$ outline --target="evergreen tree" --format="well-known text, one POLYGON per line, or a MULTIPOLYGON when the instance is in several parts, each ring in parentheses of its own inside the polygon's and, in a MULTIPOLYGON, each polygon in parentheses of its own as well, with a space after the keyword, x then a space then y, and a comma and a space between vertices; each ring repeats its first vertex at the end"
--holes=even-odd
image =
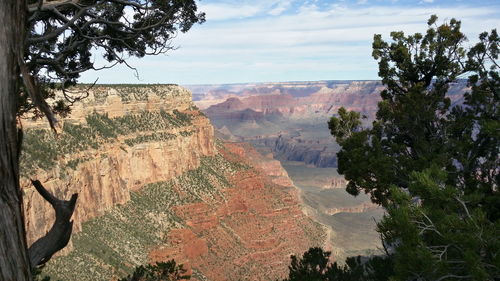
POLYGON ((499 104, 500 82, 498 68, 498 36, 496 30, 479 35, 480 42, 467 51, 463 46, 466 39, 460 29, 460 22, 454 19, 437 27, 437 16, 432 16, 428 22, 429 28, 425 34, 406 35, 402 32, 391 32, 392 43, 385 42, 379 34, 374 37, 373 56, 379 63, 379 73, 386 88, 381 94, 382 99, 375 120, 370 128, 362 128, 357 114, 341 109, 338 117, 332 117, 329 123, 330 130, 342 147, 338 155, 339 172, 349 181, 347 191, 355 196, 362 190, 371 195, 372 201, 386 207, 387 214, 379 225, 384 244, 388 245, 394 263, 395 279, 400 280, 492 280, 500 275, 500 194, 498 189, 500 140, 499 104), (464 97, 463 104, 452 106, 446 94, 450 85, 462 75, 468 75, 470 91, 464 97))
POLYGON ((337 262, 331 263, 330 258, 331 253, 320 248, 314 247, 305 252, 302 257, 292 256, 289 268, 289 276, 282 281, 357 281, 361 280, 380 281, 386 281, 392 273, 392 268, 391 259, 384 257, 376 257, 366 258, 362 261, 361 256, 347 258, 344 265, 339 265, 337 262))
POLYGON ((183 268, 183 265, 177 265, 174 259, 166 262, 158 262, 153 265, 149 264, 145 266, 139 266, 135 268, 134 272, 130 275, 126 277, 119 280, 120 281, 168 281, 189 280, 190 276, 186 274, 187 270, 183 268))

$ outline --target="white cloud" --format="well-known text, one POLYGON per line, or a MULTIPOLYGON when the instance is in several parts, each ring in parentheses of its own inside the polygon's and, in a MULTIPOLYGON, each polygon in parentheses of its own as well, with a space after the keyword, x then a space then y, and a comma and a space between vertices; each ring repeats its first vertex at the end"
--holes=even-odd
POLYGON ((255 0, 253 1, 247 0, 241 1, 230 1, 206 4, 202 2, 199 3, 199 10, 205 12, 208 20, 218 21, 223 20, 240 19, 266 15, 278 16, 290 8, 294 0, 255 0))
POLYGON ((258 6, 244 5, 240 6, 223 4, 208 4, 204 5, 200 4, 199 10, 206 13, 207 20, 222 20, 244 18, 255 16, 260 10, 258 6))
POLYGON ((274 4, 274 6, 268 13, 268 14, 273 16, 277 16, 281 14, 288 9, 289 9, 292 3, 292 1, 290 0, 288 1, 278 1, 278 2, 274 4))
MULTIPOLYGON (((446 8, 441 6, 428 7, 418 6, 350 6, 343 4, 329 5, 326 9, 313 1, 305 3, 291 12, 292 2, 283 0, 268 1, 254 0, 255 6, 244 0, 238 6, 231 4, 207 4, 199 9, 207 13, 207 22, 200 26, 196 26, 186 34, 180 34, 174 44, 182 47, 165 57, 145 58, 141 60, 135 60, 131 63, 138 68, 141 76, 149 82, 195 83, 288 80, 349 79, 377 79, 377 64, 371 57, 371 42, 375 33, 388 37, 391 31, 402 30, 407 33, 424 32, 427 27, 426 22, 430 15, 436 14, 443 20, 455 17, 462 21, 462 29, 473 42, 479 33, 500 26, 500 16, 490 7, 455 6, 446 8)), ((124 82, 121 74, 123 70, 115 72, 106 72, 100 82, 124 82)), ((86 81, 92 81, 96 73, 91 76, 86 75, 86 81)))

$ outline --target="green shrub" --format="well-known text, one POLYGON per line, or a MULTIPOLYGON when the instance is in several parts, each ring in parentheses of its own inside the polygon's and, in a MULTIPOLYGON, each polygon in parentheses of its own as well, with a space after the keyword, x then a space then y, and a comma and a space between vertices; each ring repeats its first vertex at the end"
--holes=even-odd
POLYGON ((190 276, 186 274, 187 270, 183 268, 183 264, 177 265, 174 259, 166 262, 158 262, 154 265, 149 264, 145 266, 141 265, 141 266, 136 267, 134 272, 126 277, 119 280, 120 281, 166 281, 189 280, 190 276))

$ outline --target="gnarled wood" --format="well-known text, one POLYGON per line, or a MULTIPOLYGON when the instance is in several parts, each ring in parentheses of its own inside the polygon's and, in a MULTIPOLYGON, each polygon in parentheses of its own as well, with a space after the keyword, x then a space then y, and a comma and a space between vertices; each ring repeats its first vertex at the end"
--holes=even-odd
POLYGON ((22 195, 19 183, 19 161, 18 156, 20 141, 16 124, 16 113, 18 109, 19 77, 18 59, 23 56, 25 37, 25 27, 26 1, 11 1, 0 1, 0 280, 12 281, 17 280, 21 281, 31 280, 30 267, 27 249, 22 211, 22 195))
POLYGON ((32 180, 32 183, 41 196, 52 205, 55 211, 56 217, 54 224, 48 233, 33 243, 29 249, 30 263, 32 268, 33 267, 46 263, 51 258, 53 254, 65 247, 68 243, 71 236, 73 221, 70 220, 73 213, 78 195, 77 193, 73 194, 69 201, 61 200, 55 197, 48 191, 47 191, 38 180, 32 180))

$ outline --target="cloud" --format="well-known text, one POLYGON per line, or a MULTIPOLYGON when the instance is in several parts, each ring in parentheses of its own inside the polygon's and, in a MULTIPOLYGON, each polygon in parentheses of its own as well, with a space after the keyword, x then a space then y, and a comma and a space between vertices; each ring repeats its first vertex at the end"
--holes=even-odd
POLYGON ((208 4, 204 5, 200 4, 199 10, 206 13, 207 20, 222 20, 244 18, 255 16, 260 10, 258 6, 244 5, 240 6, 224 4, 208 4))
POLYGON ((273 16, 277 16, 281 14, 290 8, 292 4, 292 1, 278 1, 278 2, 274 4, 274 6, 268 13, 268 14, 273 16))
POLYGON ((203 2, 199 2, 199 10, 205 12, 208 20, 219 21, 235 19, 242 19, 265 15, 278 16, 290 8, 294 0, 255 0, 253 1, 247 0, 239 1, 216 2, 207 4, 203 2))
MULTIPOLYGON (((377 79, 377 65, 371 56, 371 45, 374 33, 381 34, 388 39, 390 31, 401 30, 406 33, 423 32, 427 27, 426 22, 430 15, 437 14, 441 20, 448 20, 454 17, 462 21, 462 29, 473 43, 479 33, 500 26, 500 17, 496 12, 499 7, 458 5, 450 6, 406 6, 402 5, 378 6, 371 2, 361 6, 342 3, 332 4, 328 1, 301 1, 269 0, 241 1, 238 5, 228 2, 210 2, 199 8, 207 13, 207 22, 200 26, 195 26, 188 33, 179 35, 173 43, 181 48, 172 52, 166 57, 162 56, 131 61, 137 67, 145 83, 219 83, 228 82, 336 79, 377 79)), ((85 74, 85 81, 92 81, 97 76, 102 76, 101 82, 134 82, 132 73, 129 80, 123 81, 123 68, 100 73, 85 74)))

